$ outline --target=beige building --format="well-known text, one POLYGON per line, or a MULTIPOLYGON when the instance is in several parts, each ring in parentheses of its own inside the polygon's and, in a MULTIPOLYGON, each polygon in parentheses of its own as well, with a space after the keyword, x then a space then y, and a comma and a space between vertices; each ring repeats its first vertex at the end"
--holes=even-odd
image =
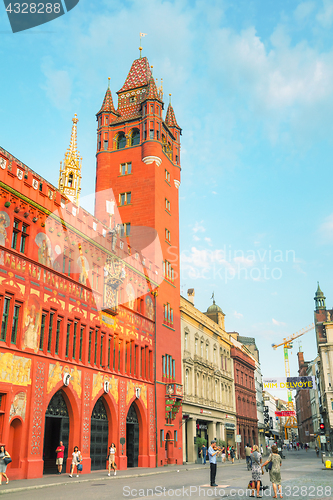
POLYGON ((198 449, 196 444, 197 438, 206 438, 208 445, 213 438, 235 446, 236 419, 234 389, 233 363, 230 353, 231 343, 224 327, 224 314, 219 306, 214 301, 205 314, 201 312, 193 305, 194 289, 188 291, 189 300, 181 297, 180 306, 183 362, 182 370, 184 393, 182 410, 183 414, 183 462, 195 462, 199 460, 198 449))

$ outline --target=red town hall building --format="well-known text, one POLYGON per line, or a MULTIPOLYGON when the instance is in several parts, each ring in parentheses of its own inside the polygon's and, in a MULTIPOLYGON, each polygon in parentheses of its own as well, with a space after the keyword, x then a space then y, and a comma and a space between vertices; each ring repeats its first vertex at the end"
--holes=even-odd
POLYGON ((66 444, 65 463, 68 472, 74 446, 78 446, 83 455, 83 473, 105 468, 108 445, 116 443, 116 461, 118 468, 137 467, 152 467, 181 462, 181 404, 182 400, 179 301, 179 219, 178 206, 180 130, 170 103, 164 120, 162 94, 156 87, 147 59, 141 57, 133 63, 124 85, 118 93, 118 109, 114 107, 111 92, 108 87, 101 109, 97 114, 98 126, 95 215, 90 214, 79 205, 81 164, 76 146, 77 118, 73 119, 71 142, 60 171, 59 187, 56 188, 4 149, 0 148, 0 439, 14 459, 8 467, 11 479, 39 477, 46 471, 55 470, 55 449, 61 439, 66 444))

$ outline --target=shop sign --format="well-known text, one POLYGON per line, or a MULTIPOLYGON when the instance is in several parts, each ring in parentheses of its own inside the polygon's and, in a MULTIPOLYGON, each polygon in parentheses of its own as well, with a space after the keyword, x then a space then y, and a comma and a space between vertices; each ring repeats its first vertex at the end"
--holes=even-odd
POLYGON ((233 429, 235 428, 235 424, 231 423, 225 423, 224 426, 225 424, 225 428, 229 429, 233 429))
POLYGON ((202 414, 206 414, 211 415, 212 412, 207 410, 200 409, 200 413, 202 414))
POLYGON ((241 435, 236 435, 235 442, 237 443, 241 443, 242 442, 241 435))

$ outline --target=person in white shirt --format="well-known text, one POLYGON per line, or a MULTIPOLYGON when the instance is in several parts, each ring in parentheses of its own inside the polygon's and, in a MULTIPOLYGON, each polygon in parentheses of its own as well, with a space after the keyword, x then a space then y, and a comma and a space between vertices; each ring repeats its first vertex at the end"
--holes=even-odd
POLYGON ((78 469, 78 465, 81 463, 82 459, 82 455, 77 446, 75 446, 72 454, 72 458, 71 471, 69 477, 72 477, 74 472, 74 468, 76 465, 77 473, 77 477, 79 477, 79 475, 81 472, 82 471, 78 469))

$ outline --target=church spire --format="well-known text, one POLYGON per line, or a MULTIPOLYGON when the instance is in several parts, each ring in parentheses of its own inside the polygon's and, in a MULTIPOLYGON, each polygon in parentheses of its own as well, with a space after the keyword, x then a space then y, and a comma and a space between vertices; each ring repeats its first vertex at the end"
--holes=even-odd
POLYGON ((315 299, 315 306, 316 310, 322 309, 326 309, 325 298, 326 300, 326 298, 320 288, 319 283, 320 282, 317 282, 318 286, 317 285, 317 290, 315 294, 314 301, 315 299))
POLYGON ((165 121, 166 125, 170 128, 176 128, 180 130, 181 130, 177 122, 173 108, 171 102, 171 94, 169 94, 170 100, 167 110, 165 121))
POLYGON ((76 113, 72 121, 73 123, 69 148, 67 150, 65 154, 64 161, 60 163, 59 188, 60 192, 64 194, 73 203, 78 206, 79 204, 81 176, 81 170, 82 160, 77 149, 77 125, 78 121, 76 113))

